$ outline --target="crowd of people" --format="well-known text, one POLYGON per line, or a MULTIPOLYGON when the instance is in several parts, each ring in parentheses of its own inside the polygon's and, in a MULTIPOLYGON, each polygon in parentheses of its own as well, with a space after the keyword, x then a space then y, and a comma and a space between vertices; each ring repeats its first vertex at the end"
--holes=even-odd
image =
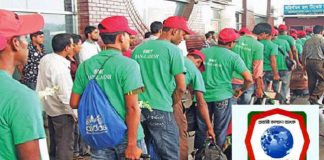
POLYGON ((134 38, 137 32, 131 29, 126 18, 122 16, 113 16, 103 19, 98 26, 87 26, 84 30, 85 42, 80 35, 69 33, 59 33, 52 38, 53 53, 47 53, 43 45, 45 39, 42 30, 45 21, 40 14, 21 15, 5 10, 0 10, 0 19, 6 23, 0 23, 0 80, 2 84, 0 88, 1 97, 0 102, 0 159, 41 159, 39 140, 46 138, 42 113, 43 108, 49 134, 49 158, 55 160, 81 159, 89 153, 92 159, 119 159, 123 157, 130 159, 139 159, 143 153, 151 155, 151 159, 184 160, 188 159, 188 149, 187 138, 189 125, 186 116, 187 109, 193 109, 195 125, 194 149, 203 150, 208 138, 225 151, 230 146, 231 110, 234 104, 250 104, 254 97, 261 99, 265 97, 265 91, 272 90, 280 94, 279 104, 290 104, 290 81, 292 72, 297 69, 308 73, 309 104, 320 104, 319 100, 324 92, 324 30, 322 25, 315 25, 312 29, 300 30, 289 29, 284 23, 276 27, 266 23, 256 24, 252 31, 244 27, 238 31, 232 28, 224 28, 218 33, 211 31, 205 34, 205 39, 200 48, 187 50, 180 46, 188 36, 195 34, 188 26, 185 18, 178 16, 170 16, 162 22, 156 21, 150 25, 150 32, 145 34, 143 42, 135 45, 134 38), (91 78, 96 80, 98 85, 127 127, 127 133, 123 142, 111 148, 100 148, 90 147, 84 143, 79 133, 77 108, 91 78), (36 93, 53 88, 53 93, 42 99, 36 93), (11 77, 17 71, 19 82, 11 77), (26 42, 29 33, 30 43, 26 42))

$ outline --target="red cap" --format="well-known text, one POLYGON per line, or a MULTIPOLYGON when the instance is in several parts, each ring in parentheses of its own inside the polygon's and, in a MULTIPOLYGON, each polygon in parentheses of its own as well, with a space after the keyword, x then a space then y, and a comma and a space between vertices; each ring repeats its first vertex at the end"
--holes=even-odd
POLYGON ((290 32, 290 34, 297 34, 297 30, 295 29, 291 29, 290 32))
POLYGON ((272 34, 273 36, 277 36, 279 34, 277 28, 276 30, 273 26, 272 28, 272 34))
POLYGON ((165 21, 164 20, 163 27, 167 27, 171 28, 180 29, 184 31, 188 34, 190 34, 190 35, 194 33, 194 32, 189 29, 187 23, 186 19, 184 17, 178 16, 170 16, 172 17, 168 17, 165 21))
POLYGON ((279 31, 287 31, 288 29, 288 27, 286 25, 282 24, 280 24, 278 28, 279 31))
POLYGON ((195 55, 199 56, 202 60, 203 62, 201 66, 200 65, 199 69, 201 72, 205 71, 204 60, 205 62, 206 57, 205 56, 201 51, 197 50, 194 50, 187 55, 195 55))
POLYGON ((240 35, 245 34, 251 34, 251 32, 248 28, 244 27, 239 30, 239 34, 242 34, 240 35))
POLYGON ((240 37, 240 36, 234 29, 230 28, 226 28, 222 29, 219 33, 219 41, 221 41, 225 43, 234 41, 240 37))
POLYGON ((311 28, 306 28, 305 32, 306 30, 306 33, 312 33, 313 31, 313 29, 311 28))
POLYGON ((302 30, 298 30, 297 33, 298 37, 301 38, 305 37, 306 36, 306 32, 302 30))
POLYGON ((291 33, 290 36, 291 36, 295 39, 297 39, 297 34, 295 33, 291 33))
POLYGON ((0 50, 4 49, 6 46, 7 41, 6 39, 10 37, 24 35, 28 34, 33 33, 40 30, 44 25, 44 21, 43 17, 39 14, 19 15, 11 11, 0 9, 0 50))
POLYGON ((112 17, 108 17, 102 20, 99 24, 100 24, 106 29, 100 29, 99 31, 102 33, 109 33, 122 32, 126 32, 131 35, 135 35, 138 33, 130 28, 128 24, 128 20, 123 16, 110 16, 112 17))

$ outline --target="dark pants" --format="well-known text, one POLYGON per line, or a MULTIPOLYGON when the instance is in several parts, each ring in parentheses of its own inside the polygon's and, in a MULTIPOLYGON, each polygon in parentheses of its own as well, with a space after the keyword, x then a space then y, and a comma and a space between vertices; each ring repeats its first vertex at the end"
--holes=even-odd
POLYGON ((70 115, 65 114, 65 115, 56 116, 54 117, 48 116, 48 124, 50 140, 50 159, 53 160, 71 160, 73 157, 73 152, 74 132, 74 127, 75 123, 73 117, 70 115))
MULTIPOLYGON (((252 97, 255 91, 255 84, 252 85, 245 91, 244 92, 237 100, 237 104, 250 104, 250 103, 252 99, 252 97)), ((232 84, 233 89, 241 89, 244 85, 242 84, 232 84)))
POLYGON ((187 134, 187 130, 188 126, 186 117, 184 113, 184 109, 181 103, 179 103, 173 106, 174 111, 173 111, 177 125, 179 129, 179 138, 180 156, 180 160, 187 160, 188 158, 188 151, 187 134))
POLYGON ((179 160, 179 132, 174 116, 172 112, 167 112, 153 109, 152 112, 144 108, 142 111, 143 118, 142 125, 144 130, 145 136, 145 140, 148 150, 148 152, 151 156, 151 160, 179 160))
POLYGON ((310 102, 317 102, 323 94, 324 92, 324 60, 308 60, 310 59, 306 60, 306 69, 308 76, 308 83, 309 93, 310 97, 309 98, 310 102))
MULTIPOLYGON (((280 91, 280 95, 281 95, 283 99, 281 99, 281 103, 282 103, 287 100, 287 94, 289 90, 290 82, 290 77, 291 75, 289 71, 279 71, 279 75, 282 82, 281 90, 280 91)), ((264 74, 264 87, 266 88, 270 81, 273 81, 273 86, 272 86, 274 91, 277 92, 278 92, 279 88, 279 81, 274 81, 273 78, 273 72, 265 71, 264 74)))
POLYGON ((88 146, 84 143, 81 137, 80 132, 77 121, 75 124, 74 137, 74 155, 77 156, 82 156, 86 155, 88 150, 88 146))
MULTIPOLYGON (((216 144, 222 148, 225 142, 227 134, 227 131, 229 124, 231 120, 231 113, 232 101, 231 99, 232 98, 217 102, 208 102, 209 115, 211 120, 213 119, 214 131, 216 135, 216 144)), ((200 149, 204 148, 204 144, 207 138, 207 127, 199 112, 197 112, 198 118, 197 117, 198 128, 195 134, 194 144, 194 148, 199 149, 200 149)))

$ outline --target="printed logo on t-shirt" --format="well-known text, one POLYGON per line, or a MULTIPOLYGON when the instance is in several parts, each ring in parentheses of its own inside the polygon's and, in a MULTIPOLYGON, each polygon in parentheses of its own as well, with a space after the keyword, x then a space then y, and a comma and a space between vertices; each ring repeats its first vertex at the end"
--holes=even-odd
POLYGON ((158 59, 159 57, 159 55, 157 54, 152 54, 154 53, 153 50, 154 49, 145 49, 145 51, 144 49, 142 53, 144 54, 136 55, 135 54, 135 59, 158 59))
POLYGON ((104 69, 94 69, 93 74, 94 75, 90 75, 89 74, 88 79, 93 79, 97 74, 96 80, 107 80, 112 78, 112 75, 110 74, 104 74, 104 69))
POLYGON ((207 63, 205 64, 208 66, 220 68, 222 67, 222 64, 218 63, 217 60, 213 59, 208 59, 207 63))

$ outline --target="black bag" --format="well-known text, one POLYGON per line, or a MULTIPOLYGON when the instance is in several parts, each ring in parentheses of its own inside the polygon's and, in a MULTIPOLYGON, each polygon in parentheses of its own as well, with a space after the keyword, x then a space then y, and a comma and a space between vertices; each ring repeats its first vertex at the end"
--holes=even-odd
POLYGON ((225 154, 223 152, 220 147, 213 142, 212 142, 208 144, 207 144, 205 148, 197 151, 194 158, 196 159, 194 160, 227 160, 227 158, 225 154))
POLYGON ((186 114, 187 124, 188 125, 187 132, 195 131, 197 127, 197 121, 196 112, 197 108, 196 107, 196 103, 193 103, 190 107, 185 109, 186 113, 184 114, 186 114))
POLYGON ((285 54, 285 53, 282 49, 278 47, 279 52, 283 55, 285 56, 285 60, 288 70, 291 71, 294 65, 294 61, 290 60, 289 56, 285 54))

